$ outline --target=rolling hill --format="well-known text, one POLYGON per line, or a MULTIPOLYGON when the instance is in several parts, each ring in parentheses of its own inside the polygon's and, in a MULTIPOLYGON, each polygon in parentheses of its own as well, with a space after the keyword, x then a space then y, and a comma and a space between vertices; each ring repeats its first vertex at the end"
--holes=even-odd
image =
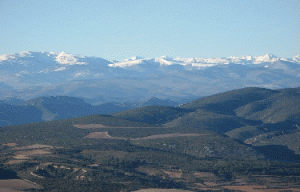
POLYGON ((49 96, 47 97, 41 97, 33 99, 27 100, 27 101, 14 98, 7 98, 3 100, 0 100, 0 126, 4 126, 38 122, 43 121, 49 121, 54 120, 71 118, 75 117, 84 116, 96 114, 109 114, 127 110, 140 107, 153 105, 172 106, 178 105, 178 103, 168 100, 160 99, 156 98, 152 98, 145 101, 132 103, 103 103, 96 105, 92 105, 80 98, 63 96, 49 96))
POLYGON ((64 119, 95 114, 105 114, 125 110, 130 108, 126 107, 119 106, 112 104, 106 103, 101 105, 93 106, 87 103, 82 99, 77 98, 73 97, 61 96, 57 96, 55 97, 52 96, 48 97, 43 97, 26 101, 23 105, 26 106, 32 106, 42 111, 43 116, 43 120, 49 120, 64 119))
POLYGON ((235 115, 235 114, 234 110, 251 102, 265 99, 274 94, 279 92, 275 90, 253 87, 248 87, 250 88, 246 88, 234 90, 222 93, 217 94, 202 98, 186 104, 182 105, 181 108, 194 109, 194 110, 198 109, 202 109, 218 113, 230 115, 235 115))
MULTIPOLYGON (((92 115, 67 119, 10 126, 0 128, 0 171, 10 173, 15 177, 10 179, 25 179, 39 186, 33 191, 81 191, 87 189, 91 191, 131 191, 150 188, 163 189, 183 189, 192 191, 211 190, 225 191, 225 186, 254 186, 283 190, 294 190, 299 186, 300 166, 299 133, 299 88, 273 90, 258 88, 246 88, 226 92, 202 98, 177 107, 163 106, 148 106, 105 115, 92 115)), ((73 107, 70 111, 60 108, 61 112, 65 111, 69 113, 78 109, 83 110, 86 104, 76 98, 59 97, 30 101, 24 107, 36 107, 47 106, 48 112, 61 114, 54 110, 59 104, 64 103, 73 107)))
POLYGON ((41 112, 37 109, 31 106, 17 106, 9 104, 2 103, 2 105, 0 102, 0 126, 7 126, 12 125, 29 123, 42 121, 42 116, 41 112))
MULTIPOLYGON (((274 144, 271 140, 276 138, 280 135, 284 135, 287 137, 295 132, 299 131, 300 110, 299 103, 300 99, 299 88, 273 90, 262 88, 249 87, 217 94, 201 98, 192 102, 181 105, 178 107, 170 107, 166 108, 156 107, 147 107, 116 113, 114 117, 130 120, 147 122, 152 124, 161 125, 167 127, 178 127, 190 129, 203 129, 215 131, 249 144, 274 144), (266 143, 266 138, 271 141, 266 143)), ((286 138, 286 146, 296 149, 297 142, 289 142, 286 138)), ((300 154, 300 149, 295 151, 300 154)))
POLYGON ((235 111, 238 116, 243 117, 249 119, 261 120, 265 123, 274 123, 281 122, 287 120, 293 121, 299 123, 300 111, 299 112, 300 100, 300 95, 296 88, 295 90, 289 89, 291 90, 284 90, 265 99, 253 102, 251 102, 246 105, 240 107, 235 111))

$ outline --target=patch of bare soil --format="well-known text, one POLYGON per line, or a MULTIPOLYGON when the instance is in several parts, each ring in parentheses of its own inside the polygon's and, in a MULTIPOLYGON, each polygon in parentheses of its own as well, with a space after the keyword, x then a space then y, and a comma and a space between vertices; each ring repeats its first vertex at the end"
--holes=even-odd
POLYGON ((219 185, 215 182, 209 181, 205 181, 204 184, 205 186, 210 187, 218 187, 219 185))
POLYGON ((194 184, 198 186, 197 189, 203 191, 220 191, 220 189, 218 188, 210 188, 205 185, 201 183, 196 183, 194 184))
POLYGON ((42 187, 32 182, 19 179, 11 179, 7 180, 0 180, 0 191, 10 192, 18 191, 19 192, 24 190, 33 189, 42 189, 42 187))
POLYGON ((100 167, 99 166, 99 164, 92 164, 87 166, 94 168, 100 167))
POLYGON ((175 171, 174 171, 159 169, 144 167, 140 167, 136 170, 138 171, 146 174, 150 176, 158 176, 165 179, 169 177, 170 178, 182 178, 182 176, 183 174, 181 170, 177 172, 175 171))
POLYGON ((198 178, 216 178, 216 175, 214 173, 208 172, 195 172, 193 175, 198 178))
POLYGON ((182 176, 182 172, 176 172, 168 171, 164 171, 165 175, 166 174, 171 178, 181 178, 182 176))
POLYGON ((153 135, 145 137, 130 139, 133 140, 139 140, 154 139, 172 138, 173 137, 186 137, 197 136, 201 136, 210 135, 208 134, 193 134, 195 133, 189 134, 184 134, 176 133, 173 133, 169 134, 163 134, 153 135))
POLYGON ((105 128, 129 128, 127 129, 131 128, 130 129, 134 128, 138 129, 145 128, 145 129, 150 128, 170 128, 168 127, 117 127, 107 126, 100 124, 83 124, 85 125, 77 124, 73 124, 74 127, 82 129, 90 129, 105 128))
POLYGON ((13 158, 18 159, 22 159, 22 160, 26 159, 30 159, 30 156, 37 155, 42 155, 51 154, 51 151, 50 153, 49 148, 45 148, 47 149, 38 149, 30 150, 22 151, 18 151, 14 154, 17 155, 13 158))
POLYGON ((0 187, 0 192, 25 192, 23 191, 10 189, 7 189, 3 188, 2 190, 0 187))
POLYGON ((74 124, 73 126, 81 129, 88 129, 103 128, 107 128, 107 127, 101 124, 86 124, 82 125, 78 124, 74 124))
POLYGON ((53 162, 47 162, 43 163, 40 163, 40 166, 44 166, 45 167, 49 165, 53 165, 53 162))
POLYGON ((24 162, 25 162, 27 161, 23 159, 21 160, 17 159, 19 160, 10 160, 4 164, 13 165, 11 164, 16 164, 24 162))
POLYGON ((112 137, 107 133, 109 132, 90 132, 89 134, 84 137, 84 138, 99 139, 123 139, 125 138, 116 137, 112 137))
POLYGON ((46 148, 53 149, 53 146, 45 145, 38 144, 34 144, 34 145, 25 146, 21 147, 16 147, 13 149, 18 150, 27 150, 40 149, 44 149, 46 148))
POLYGON ((7 143, 2 145, 10 147, 15 147, 19 144, 15 143, 7 143))
POLYGON ((233 190, 236 190, 246 192, 285 192, 283 191, 290 192, 300 192, 300 189, 294 188, 281 189, 273 188, 272 189, 265 187, 267 186, 255 185, 245 185, 241 186, 223 186, 222 188, 233 190))
POLYGON ((151 176, 155 176, 162 175, 160 176, 164 175, 164 172, 162 170, 153 168, 139 167, 137 170, 140 172, 146 173, 147 175, 151 176))

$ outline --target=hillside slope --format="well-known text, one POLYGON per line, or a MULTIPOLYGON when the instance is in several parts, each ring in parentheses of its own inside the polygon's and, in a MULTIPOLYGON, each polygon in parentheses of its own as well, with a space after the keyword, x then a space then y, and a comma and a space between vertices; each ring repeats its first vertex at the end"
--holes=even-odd
POLYGON ((252 87, 248 87, 250 88, 245 88, 234 90, 205 97, 186 104, 180 106, 181 108, 190 109, 202 109, 218 113, 229 115, 235 115, 235 114, 234 110, 251 102, 260 100, 265 99, 278 92, 277 90, 273 90, 262 88, 252 87))
POLYGON ((3 126, 15 125, 20 124, 30 123, 34 122, 38 122, 43 121, 41 111, 31 106, 17 106, 9 104, 2 103, 1 105, 0 103, 0 127, 3 126))
POLYGON ((242 106, 235 110, 237 116, 243 117, 248 119, 261 120, 265 123, 274 123, 281 122, 286 120, 290 120, 299 123, 300 112, 299 108, 300 104, 300 95, 297 90, 284 90, 269 97, 265 99, 253 102, 251 102, 246 105, 242 106))
POLYGON ((115 117, 134 121, 150 123, 151 124, 162 124, 170 121, 184 115, 191 111, 192 110, 178 108, 174 107, 160 106, 145 106, 147 107, 143 107, 135 109, 128 110, 123 112, 115 113, 112 115, 115 117))
MULTIPOLYGON (((268 90, 252 88, 223 93, 209 98, 203 98, 193 103, 189 103, 184 107, 149 106, 108 115, 93 115, 68 119, 27 124, 4 127, 0 127, 0 171, 8 171, 23 180, 33 182, 39 187, 35 191, 112 191, 132 191, 142 189, 187 189, 191 191, 215 190, 224 191, 224 187, 232 186, 241 188, 245 186, 264 189, 292 191, 299 188, 300 164, 299 136, 300 132, 297 102, 299 98, 298 89, 268 90), (264 120, 264 112, 274 119, 279 116, 274 109, 280 110, 280 107, 287 107, 294 111, 284 113, 284 117, 276 122, 269 122, 264 120), (269 105, 259 108, 245 106, 267 101, 269 105), (244 115, 257 113, 259 109, 263 109, 255 117, 244 115), (209 101, 212 97, 220 98, 220 102, 216 100, 209 101), (256 98, 248 98, 248 94, 256 98), (241 98, 247 98, 247 102, 241 98), (239 95, 238 93, 248 93, 239 95)), ((81 107, 76 99, 60 98, 77 109, 81 107)), ((50 98, 49 104, 55 105, 59 103, 56 99, 50 98)))
POLYGON ((291 137, 291 141, 285 139, 285 142, 278 142, 279 146, 283 144, 293 150, 297 149, 295 152, 300 153, 300 151, 296 146, 298 142, 291 142, 295 140, 294 135, 300 127, 300 99, 299 88, 294 88, 274 90, 250 87, 226 92, 202 98, 175 108, 149 107, 140 108, 133 110, 125 111, 114 115, 115 117, 135 121, 142 121, 166 127, 175 127, 184 129, 205 130, 210 130, 225 134, 233 139, 237 139, 248 144, 259 145, 265 145, 270 144, 274 145, 274 142, 270 142, 272 139, 277 140, 278 136, 285 135, 286 138, 291 137))

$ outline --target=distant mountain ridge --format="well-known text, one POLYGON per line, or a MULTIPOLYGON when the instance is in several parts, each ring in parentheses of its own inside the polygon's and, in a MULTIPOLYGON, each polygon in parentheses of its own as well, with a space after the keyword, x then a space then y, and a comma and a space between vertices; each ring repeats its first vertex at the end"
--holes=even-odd
POLYGON ((120 103, 116 102, 112 103, 104 103, 97 105, 92 105, 86 102, 80 98, 64 96, 51 96, 47 97, 41 97, 25 101, 14 98, 7 98, 3 100, 0 100, 0 127, 3 126, 31 123, 43 121, 50 121, 54 120, 71 118, 96 114, 109 114, 118 112, 139 107, 147 106, 151 105, 172 106, 177 106, 177 103, 168 99, 164 100, 156 98, 152 98, 142 102, 138 103, 120 103))
POLYGON ((96 57, 89 57, 81 55, 75 55, 64 52, 59 53, 47 52, 23 52, 12 54, 0 55, 0 87, 1 99, 8 97, 13 97, 26 100, 43 96, 57 96, 59 95, 83 98, 93 104, 118 101, 123 102, 139 102, 154 97, 162 99, 170 99, 179 103, 182 99, 211 95, 217 93, 245 87, 262 87, 275 89, 300 86, 300 56, 298 55, 291 58, 283 58, 268 54, 256 57, 250 56, 219 58, 174 58, 164 57, 144 59, 144 58, 135 57, 121 61, 110 61, 96 57))

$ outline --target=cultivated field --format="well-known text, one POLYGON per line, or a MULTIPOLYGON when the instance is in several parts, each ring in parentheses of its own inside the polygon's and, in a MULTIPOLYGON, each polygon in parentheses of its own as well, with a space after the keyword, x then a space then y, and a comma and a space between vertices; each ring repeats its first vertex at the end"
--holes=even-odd
POLYGON ((171 134, 163 134, 153 135, 146 137, 131 139, 132 140, 139 140, 154 139, 172 138, 175 137, 185 137, 200 136, 209 135, 207 134, 185 134, 173 133, 171 134))
POLYGON ((121 139, 123 138, 112 137, 107 133, 109 132, 90 132, 89 134, 84 137, 84 138, 97 139, 121 139))
POLYGON ((280 188, 282 189, 274 188, 267 188, 266 186, 256 185, 245 185, 243 186, 224 186, 223 188, 227 189, 240 191, 247 192, 300 192, 300 189, 292 188, 285 188, 287 189, 280 188))
POLYGON ((42 189, 42 187, 32 182, 30 182, 25 180, 17 179, 11 179, 7 180, 0 180, 0 192, 11 192, 18 191, 18 192, 27 190, 32 189, 42 189))
MULTIPOLYGON (((130 129, 134 128, 138 129, 143 128, 147 129, 145 128, 159 128, 157 127, 135 127, 119 126, 107 126, 100 124, 74 124, 73 126, 77 128, 84 129, 91 129, 106 128, 126 128, 130 129)), ((158 127, 161 128, 170 128, 168 127, 158 127)))
POLYGON ((192 192, 194 191, 185 190, 171 189, 140 189, 142 190, 132 191, 135 192, 192 192))

